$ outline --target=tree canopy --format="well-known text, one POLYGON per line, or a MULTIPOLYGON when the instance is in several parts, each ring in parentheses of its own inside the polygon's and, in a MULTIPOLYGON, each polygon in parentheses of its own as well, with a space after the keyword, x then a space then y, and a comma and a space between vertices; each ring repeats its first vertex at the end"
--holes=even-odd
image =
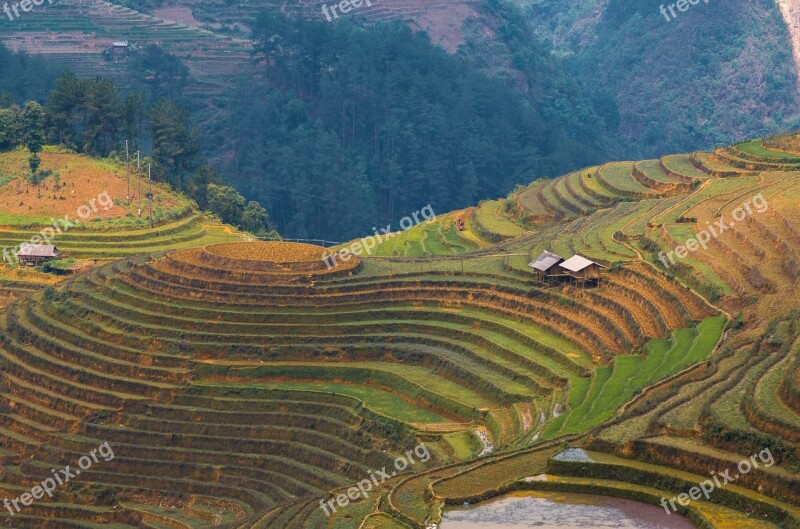
POLYGON ((567 122, 543 119, 542 112, 554 113, 514 91, 504 79, 491 79, 462 60, 431 44, 427 36, 400 24, 365 26, 347 20, 332 24, 283 17, 280 13, 262 12, 253 28, 256 55, 265 71, 261 78, 244 80, 229 103, 233 114, 226 126, 226 150, 236 153, 230 179, 244 194, 265 204, 283 233, 299 237, 310 236, 343 239, 368 231, 378 223, 391 223, 429 203, 439 212, 472 204, 486 197, 505 195, 513 186, 590 160, 585 138, 574 137, 567 122))

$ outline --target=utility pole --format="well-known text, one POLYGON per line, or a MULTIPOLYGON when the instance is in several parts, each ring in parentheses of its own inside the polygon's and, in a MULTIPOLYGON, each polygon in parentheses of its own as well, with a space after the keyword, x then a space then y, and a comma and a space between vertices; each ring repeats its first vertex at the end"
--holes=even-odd
POLYGON ((141 216, 141 181, 140 152, 141 151, 137 150, 137 207, 138 215, 136 216, 141 216))
POLYGON ((126 152, 126 184, 127 188, 126 195, 126 200, 130 206, 130 183, 129 179, 130 175, 130 165, 129 148, 128 141, 126 138, 125 142, 126 152))
POLYGON ((151 169, 151 165, 152 164, 148 163, 148 174, 149 190, 147 196, 149 203, 149 208, 150 228, 153 229, 152 203, 153 197, 152 190, 151 169))

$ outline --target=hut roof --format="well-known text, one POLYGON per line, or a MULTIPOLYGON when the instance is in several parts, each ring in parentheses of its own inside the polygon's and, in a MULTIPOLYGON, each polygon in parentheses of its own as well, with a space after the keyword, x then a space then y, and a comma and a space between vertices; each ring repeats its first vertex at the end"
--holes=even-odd
POLYGON ((556 254, 552 253, 548 251, 544 251, 537 259, 528 264, 529 266, 541 272, 545 272, 554 266, 564 261, 564 259, 556 254))
POLYGON ((567 260, 561 263, 561 267, 571 272, 579 272, 593 265, 605 268, 605 267, 586 258, 579 255, 575 255, 567 260))
POLYGON ((59 252, 54 245, 25 243, 20 246, 17 256, 30 257, 58 257, 59 252))

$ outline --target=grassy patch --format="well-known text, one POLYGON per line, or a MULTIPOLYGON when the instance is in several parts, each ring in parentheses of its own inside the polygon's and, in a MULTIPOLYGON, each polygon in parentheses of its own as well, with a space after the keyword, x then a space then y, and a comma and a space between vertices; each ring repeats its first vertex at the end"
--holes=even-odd
POLYGON ((743 152, 754 155, 768 158, 797 160, 798 156, 799 155, 771 150, 764 147, 760 139, 756 139, 751 141, 737 145, 736 147, 743 152))
POLYGON ((645 355, 629 355, 616 357, 612 366, 598 368, 589 379, 574 379, 567 401, 569 408, 566 417, 559 417, 545 429, 545 437, 549 438, 568 433, 579 433, 610 419, 620 407, 642 389, 709 357, 720 337, 726 321, 723 317, 712 317, 703 321, 694 329, 682 329, 674 332, 669 339, 652 340, 645 345, 645 355))
POLYGON ((243 383, 239 384, 217 383, 210 385, 227 387, 265 389, 282 389, 298 391, 308 391, 346 395, 356 398, 364 402, 366 406, 380 414, 408 423, 427 423, 448 422, 445 418, 437 414, 409 403, 397 395, 383 390, 367 387, 347 384, 325 383, 279 382, 269 382, 267 383, 243 383))

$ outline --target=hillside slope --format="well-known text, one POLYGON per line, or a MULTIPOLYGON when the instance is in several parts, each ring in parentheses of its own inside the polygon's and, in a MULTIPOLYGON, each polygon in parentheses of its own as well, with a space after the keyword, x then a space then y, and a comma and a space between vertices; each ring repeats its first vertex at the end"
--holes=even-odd
POLYGON ((749 516, 769 521, 763 527, 796 527, 800 520, 797 474, 800 451, 797 435, 800 419, 794 396, 800 355, 799 300, 796 287, 799 277, 800 142, 795 134, 748 142, 709 153, 667 156, 657 160, 606 164, 520 189, 501 202, 485 202, 477 208, 441 216, 434 222, 404 232, 378 246, 377 254, 419 256, 450 253, 449 261, 464 262, 502 250, 505 267, 520 270, 543 249, 568 257, 577 252, 611 266, 606 286, 638 286, 638 295, 562 289, 573 300, 603 299, 640 308, 633 318, 643 324, 647 314, 665 314, 663 302, 681 293, 651 295, 645 285, 665 284, 665 277, 643 278, 634 274, 658 270, 695 290, 705 300, 694 309, 715 306, 734 323, 721 336, 713 331, 714 320, 705 320, 694 334, 679 330, 645 345, 645 362, 629 366, 630 357, 618 357, 610 370, 601 368, 589 379, 574 379, 565 401, 534 437, 535 446, 472 468, 458 467, 396 483, 389 497, 396 501, 387 512, 409 516, 418 523, 437 518, 437 504, 475 501, 507 490, 551 490, 604 493, 656 504, 713 472, 728 468, 737 472, 737 484, 727 497, 692 503, 684 514, 702 527, 756 526, 749 516), (694 366, 644 391, 597 429, 591 422, 607 406, 618 409, 626 398, 615 400, 614 388, 628 388, 647 374, 649 361, 659 365, 647 385, 666 375, 661 369, 674 366, 677 357, 694 366), (600 451, 572 464, 550 459, 555 453, 546 439, 559 438, 600 451), (777 466, 745 474, 735 468, 736 463, 765 450, 776 458, 777 466), (434 506, 405 500, 411 491, 434 486, 434 506), (714 354, 709 357, 699 351, 718 341, 714 354), (522 478, 547 472, 549 478, 531 481, 522 478), (465 219, 465 231, 457 230, 456 218, 465 219), (591 434, 577 441, 574 436, 588 430, 591 434))
POLYGON ((47 146, 40 156, 42 161, 40 170, 46 175, 35 182, 31 181, 27 151, 22 150, 0 153, 0 280, 3 303, 15 296, 68 277, 50 274, 19 265, 16 255, 21 243, 53 243, 62 253, 60 261, 65 272, 96 264, 108 259, 117 259, 149 251, 244 239, 245 235, 201 213, 192 201, 163 184, 148 182, 146 174, 132 169, 127 179, 125 165, 117 161, 94 159, 47 146))
POLYGON ((584 84, 609 95, 619 113, 618 139, 627 146, 624 156, 632 158, 649 157, 704 147, 708 148, 793 127, 800 109, 800 93, 797 89, 798 70, 793 45, 798 36, 795 2, 770 0, 740 0, 701 3, 667 21, 660 11, 660 6, 670 2, 614 0, 583 2, 578 6, 556 0, 523 0, 523 5, 531 22, 567 61, 576 77, 584 84))
POLYGON ((519 488, 596 491, 647 501, 674 496, 695 478, 769 448, 776 464, 741 478, 729 492, 692 506, 685 514, 711 528, 761 519, 766 527, 797 527, 798 410, 796 394, 800 301, 795 286, 800 276, 800 151, 796 137, 776 137, 706 153, 606 164, 521 188, 507 198, 438 217, 381 241, 374 256, 330 258, 330 250, 308 245, 248 242, 201 245, 120 260, 13 303, 1 314, 3 383, 0 387, 0 442, 10 466, 0 482, 11 496, 41 480, 47 468, 62 467, 107 441, 117 456, 93 466, 51 500, 36 502, 14 516, 27 527, 221 527, 286 528, 426 526, 437 521, 440 504, 468 501, 519 488), (582 254, 609 266, 599 284, 542 284, 527 266, 542 250, 582 254), (414 449, 429 455, 376 485, 378 491, 326 514, 319 503, 414 449), (553 462, 554 447, 564 443, 593 449, 592 466, 553 462), (705 243, 671 264, 691 236, 705 243), (699 233, 722 220, 729 227, 706 240, 699 233), (522 478, 547 472, 546 486, 522 478), (654 488, 633 494, 644 480, 654 488))
MULTIPOLYGON (((793 53, 795 60, 795 66, 800 72, 800 3, 796 0, 777 0, 791 36, 793 53)), ((797 88, 800 90, 800 86, 797 88)))

